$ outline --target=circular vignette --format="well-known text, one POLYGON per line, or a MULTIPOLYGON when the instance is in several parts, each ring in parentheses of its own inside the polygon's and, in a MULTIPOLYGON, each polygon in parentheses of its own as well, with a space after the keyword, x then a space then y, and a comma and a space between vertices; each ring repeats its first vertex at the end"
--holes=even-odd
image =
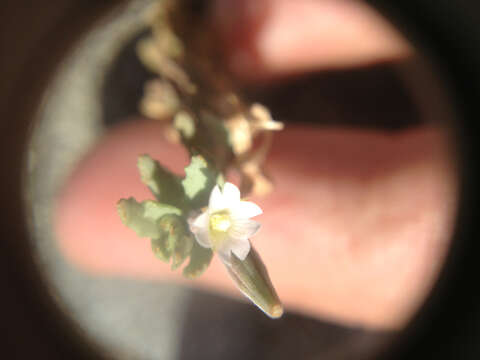
MULTIPOLYGON (((0 284, 5 290, 1 300, 8 326, 4 351, 21 359, 33 354, 38 358, 62 358, 79 359, 100 357, 52 303, 36 270, 30 250, 26 214, 22 191, 22 176, 29 130, 44 89, 57 64, 83 33, 99 19, 121 3, 117 1, 51 0, 47 3, 33 3, 21 9, 18 3, 8 2, 3 5, 0 24, 4 42, 0 43, 3 56, 0 65, 4 77, 0 87, 0 106, 4 115, 0 123, 1 148, 0 155, 4 169, 0 189, 3 202, 1 226, 3 236, 1 257, 0 284)), ((477 153, 475 124, 480 114, 475 105, 480 88, 479 57, 480 36, 475 13, 479 14, 476 2, 463 0, 455 2, 418 0, 414 3, 400 1, 387 1, 369 0, 370 4, 380 9, 411 40, 427 51, 439 66, 453 93, 458 118, 457 145, 462 158, 460 203, 454 241, 439 279, 428 300, 399 338, 382 357, 403 359, 425 357, 471 359, 477 354, 478 348, 474 341, 474 335, 479 332, 479 294, 468 280, 477 269, 475 241, 478 234, 473 214, 478 196, 475 155, 477 153), (477 320, 471 320, 476 314, 477 320)))
POLYGON ((478 270, 477 249, 478 227, 474 216, 479 196, 478 191, 478 163, 475 159, 478 154, 476 123, 479 117, 479 109, 476 105, 480 86, 480 51, 479 4, 473 1, 461 0, 454 5, 446 1, 438 1, 434 3, 424 0, 414 2, 367 0, 368 3, 375 7, 395 25, 409 41, 416 45, 431 61, 450 95, 456 122, 451 129, 459 161, 459 201, 453 239, 443 267, 437 281, 428 297, 407 326, 379 359, 435 358, 440 359, 476 359, 480 350, 479 343, 475 340, 480 333, 480 294, 471 281, 478 270))
POLYGON ((28 213, 24 199, 24 174, 31 127, 44 92, 61 61, 88 30, 109 13, 125 3, 121 1, 52 0, 47 3, 33 2, 21 4, 13 1, 3 4, 0 16, 0 33, 2 37, 0 52, 9 56, 2 56, 0 67, 3 78, 0 88, 0 106, 3 116, 0 122, 1 144, 0 159, 5 170, 0 178, 0 193, 3 200, 0 224, 2 239, 0 270, 0 286, 4 289, 0 301, 3 311, 5 333, 2 332, 3 347, 1 352, 9 358, 48 358, 91 359, 104 357, 83 335, 52 301, 32 255, 28 224, 28 213))

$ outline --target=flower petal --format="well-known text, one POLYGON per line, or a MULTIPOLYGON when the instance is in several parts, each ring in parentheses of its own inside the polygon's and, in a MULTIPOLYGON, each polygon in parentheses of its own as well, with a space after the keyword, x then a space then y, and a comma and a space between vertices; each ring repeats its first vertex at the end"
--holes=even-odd
POLYGON ((195 238, 199 244, 200 245, 205 248, 210 248, 212 247, 209 235, 208 229, 205 230, 203 229, 199 230, 196 230, 192 231, 195 237, 195 238))
POLYGON ((249 239, 251 237, 260 229, 261 225, 259 222, 252 220, 241 220, 243 221, 236 220, 229 231, 229 236, 236 239, 243 240, 249 239))
POLYGON ((247 256, 251 248, 250 243, 248 240, 239 240, 235 239, 232 242, 231 246, 231 250, 239 259, 243 261, 247 256))
POLYGON ((225 200, 223 195, 218 185, 216 185, 212 191, 209 200, 209 212, 211 213, 217 211, 226 209, 228 204, 225 200))
POLYGON ((222 247, 217 250, 217 253, 224 264, 229 265, 231 264, 231 253, 233 252, 237 258, 239 258, 242 262, 246 258, 249 252, 251 247, 250 243, 247 239, 243 239, 229 238, 222 247))
POLYGON ((199 229, 208 229, 209 216, 207 212, 203 212, 203 213, 196 217, 192 223, 191 222, 191 227, 199 229))
POLYGON ((240 202, 240 190, 233 184, 229 182, 226 182, 223 187, 223 194, 225 202, 229 205, 229 207, 240 202))
POLYGON ((195 238, 199 244, 203 247, 207 248, 211 248, 211 243, 209 235, 209 227, 208 229, 209 216, 206 211, 195 218, 193 221, 189 222, 190 231, 194 234, 195 238))
POLYGON ((263 213, 262 209, 256 204, 252 202, 246 201, 241 201, 233 208, 232 209, 232 215, 234 218, 243 219, 248 219, 255 216, 259 215, 263 213))

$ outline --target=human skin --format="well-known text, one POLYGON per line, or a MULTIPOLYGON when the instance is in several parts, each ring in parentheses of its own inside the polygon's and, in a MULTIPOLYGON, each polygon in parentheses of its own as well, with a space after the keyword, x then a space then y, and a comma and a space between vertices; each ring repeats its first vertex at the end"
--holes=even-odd
POLYGON ((412 54, 413 50, 410 45, 387 20, 361 1, 349 0, 259 0, 214 0, 213 22, 217 26, 220 39, 233 71, 242 79, 257 81, 274 77, 303 73, 324 68, 345 68, 382 62, 406 57, 412 54))
MULTIPOLYGON (((284 131, 277 133, 267 163, 267 169, 275 183, 275 191, 266 197, 251 199, 262 207, 265 213, 256 219, 262 223, 262 230, 250 240, 264 260, 277 290, 288 311, 297 311, 351 325, 396 329, 404 325, 431 288, 448 248, 456 200, 455 177, 448 140, 440 128, 419 128, 393 134, 375 131, 314 127, 310 125, 288 125, 284 131)), ((188 159, 185 149, 164 139, 161 123, 137 119, 110 130, 96 147, 79 164, 59 195, 55 215, 55 226, 60 247, 67 258, 85 271, 101 276, 117 276, 179 282, 233 296, 239 294, 219 260, 215 258, 206 272, 194 282, 182 278, 179 271, 174 272, 153 257, 148 239, 141 239, 122 224, 114 206, 120 198, 133 196, 139 200, 153 197, 140 180, 136 168, 136 157, 147 152, 167 168, 180 174, 188 159)), ((236 38, 244 60, 235 61, 235 43, 226 46, 234 73, 241 76, 254 69, 265 78, 327 68, 338 59, 337 66, 360 65, 409 55, 409 50, 393 31, 364 8, 350 1, 340 1, 338 7, 331 1, 314 2, 307 0, 295 2, 267 0, 270 9, 254 33, 244 37, 243 29, 226 31, 241 31, 236 38), (288 23, 288 15, 302 12, 305 26, 311 26, 323 12, 304 9, 319 4, 329 7, 331 21, 339 22, 335 28, 340 28, 347 18, 360 24, 374 22, 374 31, 358 27, 356 32, 339 32, 337 41, 346 45, 377 35, 378 42, 390 40, 394 45, 351 49, 358 59, 341 62, 347 55, 332 46, 320 54, 298 44, 299 39, 285 43, 282 49, 289 56, 286 60, 278 46, 267 45, 269 28, 288 23), (245 60, 251 50, 255 61, 245 60)), ((324 33, 325 29, 310 36, 318 40, 337 35, 324 33)))

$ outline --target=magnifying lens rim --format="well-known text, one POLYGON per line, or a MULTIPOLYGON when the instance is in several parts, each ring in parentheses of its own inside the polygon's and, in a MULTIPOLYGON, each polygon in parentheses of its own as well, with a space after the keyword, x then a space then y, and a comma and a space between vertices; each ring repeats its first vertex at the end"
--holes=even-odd
MULTIPOLYGON (((4 290, 0 302, 4 311, 4 323, 7 327, 4 351, 20 355, 33 354, 37 357, 80 359, 102 358, 100 351, 87 342, 68 317, 61 313, 47 293, 40 273, 35 267, 31 252, 22 185, 22 178, 30 130, 44 90, 61 60, 82 36, 104 16, 127 1, 50 0, 46 2, 31 2, 22 8, 21 2, 6 1, 0 16, 0 54, 0 68, 3 78, 0 88, 0 106, 3 115, 0 121, 0 159, 3 169, 0 179, 0 198, 3 202, 0 223, 2 238, 0 256, 0 285, 4 290)), ((430 295, 410 323, 388 350, 381 355, 381 359, 446 358, 470 359, 478 354, 479 347, 471 336, 480 334, 480 316, 472 321, 472 315, 480 313, 480 293, 470 280, 478 271, 476 243, 479 239, 475 215, 480 180, 477 176, 478 133, 476 129, 480 114, 477 104, 480 87, 480 10, 475 1, 418 0, 410 2, 403 0, 389 1, 367 0, 398 27, 403 34, 421 49, 426 49, 443 71, 442 75, 451 91, 457 119, 456 130, 458 150, 461 155, 459 178, 461 184, 458 215, 453 243, 439 278, 430 295)))

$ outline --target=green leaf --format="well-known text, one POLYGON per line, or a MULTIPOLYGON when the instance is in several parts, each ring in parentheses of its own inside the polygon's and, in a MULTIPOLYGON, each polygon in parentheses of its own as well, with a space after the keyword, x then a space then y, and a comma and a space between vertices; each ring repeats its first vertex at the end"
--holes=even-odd
POLYGON ((171 256, 171 252, 167 248, 167 244, 168 236, 166 233, 162 233, 159 238, 151 239, 151 247, 154 254, 157 258, 165 262, 169 262, 171 256))
POLYGON ((273 318, 278 318, 282 316, 283 312, 283 307, 275 290, 269 276, 265 266, 260 257, 252 246, 251 249, 245 260, 241 261, 232 252, 230 265, 225 264, 229 273, 234 281, 245 296, 249 298, 252 302, 268 315, 273 318))
POLYGON ((210 166, 202 156, 198 155, 191 158, 191 162, 185 169, 186 175, 181 184, 182 184, 184 191, 191 209, 198 209, 207 205, 210 194, 214 186, 217 184, 218 172, 210 166))
POLYGON ((122 221, 125 225, 135 231, 139 237, 159 238, 162 231, 158 225, 157 221, 162 217, 169 214, 181 215, 182 211, 175 207, 150 200, 144 201, 141 203, 137 202, 133 197, 126 199, 121 199, 117 204, 117 210, 122 221))
POLYGON ((172 271, 178 269, 190 254, 194 245, 195 241, 193 234, 189 233, 184 235, 180 241, 177 241, 172 257, 172 266, 171 264, 172 271))
POLYGON ((123 223, 132 229, 141 237, 150 237, 152 250, 156 257, 165 262, 172 260, 172 270, 178 269, 189 256, 190 260, 182 273, 188 278, 194 278, 200 275, 208 266, 213 256, 212 250, 201 247, 196 241, 189 228, 186 217, 190 210, 197 210, 207 205, 213 187, 217 184, 221 186, 225 183, 223 176, 200 155, 193 156, 190 163, 185 169, 185 177, 182 181, 175 175, 167 171, 156 161, 152 159, 147 155, 141 155, 138 160, 138 166, 142 180, 150 189, 159 201, 148 200, 140 203, 133 198, 121 199, 117 206, 123 223))
POLYGON ((158 222, 158 224, 163 233, 162 237, 152 242, 152 248, 157 257, 165 261, 169 260, 172 256, 172 271, 178 268, 190 254, 194 243, 194 236, 190 231, 187 223, 183 217, 174 214, 170 214, 162 217, 158 222))
POLYGON ((196 241, 193 243, 193 247, 191 251, 189 264, 183 269, 183 275, 189 279, 193 279, 199 276, 206 270, 210 263, 213 256, 213 253, 211 249, 203 248, 196 241))
POLYGON ((190 123, 185 116, 181 118, 175 126, 182 136, 182 141, 191 154, 200 154, 215 164, 218 169, 223 170, 227 167, 233 158, 233 152, 230 144, 228 131, 224 124, 223 120, 206 111, 202 111, 197 116, 198 121, 194 122, 190 116, 190 123))
POLYGON ((159 202, 182 208, 185 195, 180 182, 180 178, 162 167, 158 162, 147 155, 139 156, 137 165, 139 170, 142 181, 145 185, 147 185, 159 202))
POLYGON ((171 214, 163 216, 159 221, 159 226, 167 236, 166 249, 175 256, 174 263, 177 268, 189 254, 192 247, 192 240, 193 235, 190 231, 186 220, 180 216, 171 214), (181 260, 182 256, 183 260, 181 260))

